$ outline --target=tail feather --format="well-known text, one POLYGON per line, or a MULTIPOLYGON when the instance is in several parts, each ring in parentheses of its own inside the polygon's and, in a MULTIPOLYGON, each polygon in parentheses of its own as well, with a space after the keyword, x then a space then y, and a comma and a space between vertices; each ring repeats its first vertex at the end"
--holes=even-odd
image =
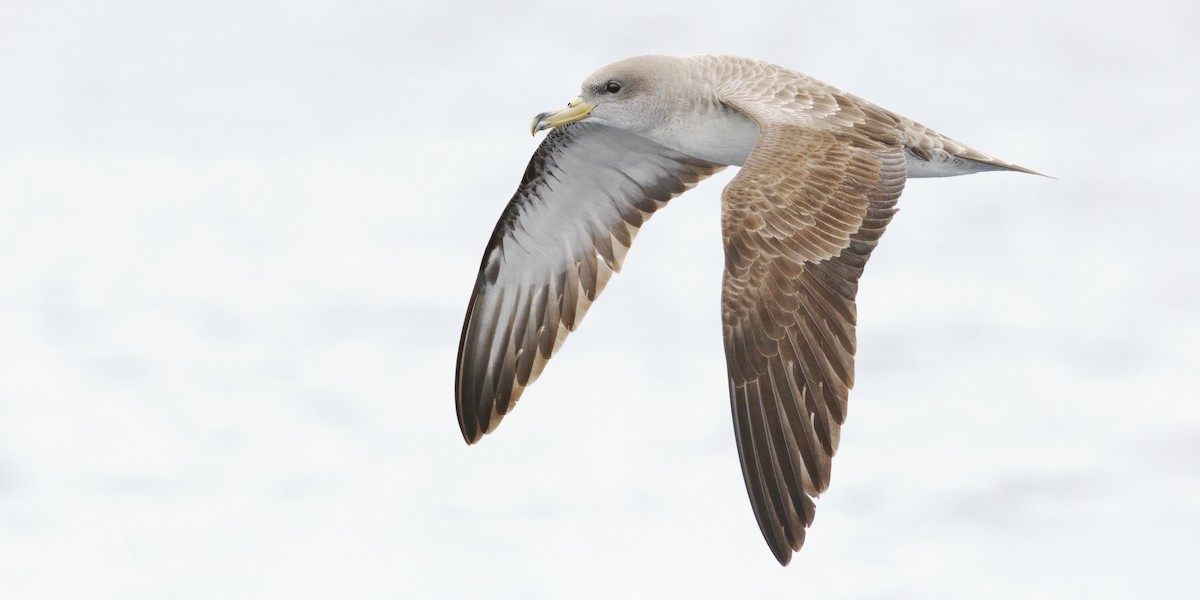
POLYGON ((952 176, 989 171, 1012 171, 1047 177, 1041 173, 1000 159, 965 145, 915 122, 905 120, 903 131, 903 143, 905 148, 909 172, 908 177, 937 177, 952 176))

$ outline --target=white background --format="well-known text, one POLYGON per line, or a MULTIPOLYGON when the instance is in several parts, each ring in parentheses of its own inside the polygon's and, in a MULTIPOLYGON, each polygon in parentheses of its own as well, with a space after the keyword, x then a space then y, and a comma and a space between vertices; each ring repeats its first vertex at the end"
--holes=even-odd
POLYGON ((648 2, 337 2, 3 2, 0 14, 0 594, 7 598, 1172 598, 1196 592, 1200 550, 1200 269, 1197 265, 1200 10, 1191 2, 648 2), (804 71, 988 152, 1057 177, 997 174, 912 182, 861 286, 858 377, 830 491, 822 497, 806 546, 786 569, 776 565, 754 524, 733 445, 719 327, 719 194, 732 169, 671 204, 643 231, 622 272, 499 432, 468 448, 457 430, 452 395, 456 344, 482 248, 537 142, 526 130, 532 114, 563 105, 593 69, 633 54, 744 54, 804 71))

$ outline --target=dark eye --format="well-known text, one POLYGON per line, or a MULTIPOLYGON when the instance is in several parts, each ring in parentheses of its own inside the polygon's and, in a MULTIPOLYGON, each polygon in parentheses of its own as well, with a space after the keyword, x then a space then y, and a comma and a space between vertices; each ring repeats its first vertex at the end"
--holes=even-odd
POLYGON ((609 81, 605 86, 605 91, 611 94, 616 94, 622 89, 622 85, 618 82, 614 81, 609 81))

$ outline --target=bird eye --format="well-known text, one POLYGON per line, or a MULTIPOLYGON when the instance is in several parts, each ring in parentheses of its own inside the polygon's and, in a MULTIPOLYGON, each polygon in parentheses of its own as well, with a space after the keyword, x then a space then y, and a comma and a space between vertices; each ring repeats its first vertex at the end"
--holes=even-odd
POLYGON ((605 87, 605 91, 611 94, 615 94, 619 92, 622 88, 621 84, 615 81, 609 81, 605 87))

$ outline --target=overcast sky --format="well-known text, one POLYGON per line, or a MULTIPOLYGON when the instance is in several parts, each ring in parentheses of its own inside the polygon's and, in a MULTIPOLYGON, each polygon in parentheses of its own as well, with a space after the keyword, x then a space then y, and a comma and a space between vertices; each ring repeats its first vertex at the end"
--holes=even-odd
POLYGON ((1200 369, 1200 253, 1196 250, 1200 10, 1189 2, 791 2, 425 3, 339 2, 8 2, 0 10, 0 589, 8 598, 964 598, 1178 598, 1200 587, 1200 369), (644 53, 726 53, 760 58, 808 73, 990 153, 1056 178, 1007 173, 911 182, 860 287, 857 380, 832 479, 804 548, 787 568, 777 566, 755 525, 739 471, 729 415, 718 309, 721 267, 718 196, 732 169, 673 202, 644 229, 622 272, 500 430, 469 449, 457 431, 451 383, 461 322, 484 244, 539 140, 527 135, 531 115, 563 105, 593 69, 644 53))

